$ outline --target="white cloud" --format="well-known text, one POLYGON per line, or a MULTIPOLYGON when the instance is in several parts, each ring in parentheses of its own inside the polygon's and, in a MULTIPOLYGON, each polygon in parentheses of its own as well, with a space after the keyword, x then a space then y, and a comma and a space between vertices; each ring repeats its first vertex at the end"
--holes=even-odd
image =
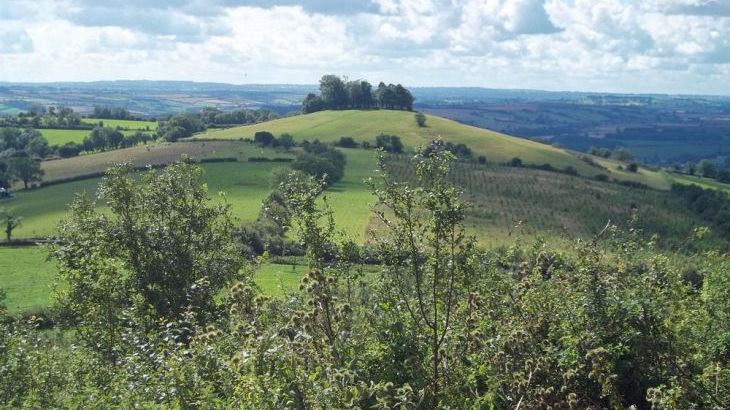
POLYGON ((730 3, 723 0, 387 0, 358 1, 324 0, 163 0, 152 2, 140 0, 113 0, 102 2, 87 0, 0 0, 0 81, 90 80, 124 78, 199 80, 204 81, 314 83, 325 71, 415 85, 474 85, 494 87, 633 91, 730 93, 730 3))
POLYGON ((4 26, 0 26, 0 54, 4 54, 27 53, 33 51, 33 43, 26 30, 20 27, 4 26))

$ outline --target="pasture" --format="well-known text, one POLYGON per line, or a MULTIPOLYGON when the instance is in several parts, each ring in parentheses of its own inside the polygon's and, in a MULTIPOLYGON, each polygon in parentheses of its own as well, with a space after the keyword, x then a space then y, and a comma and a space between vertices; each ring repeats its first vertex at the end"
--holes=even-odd
MULTIPOLYGON (((230 205, 232 214, 242 222, 249 222, 255 219, 260 210, 261 203, 271 190, 270 175, 274 168, 287 165, 286 163, 264 162, 248 162, 248 158, 254 156, 273 158, 292 157, 294 153, 262 148, 255 145, 233 141, 218 141, 155 144, 147 147, 141 146, 60 160, 43 162, 44 180, 51 181, 82 176, 102 172, 113 164, 125 161, 135 166, 169 163, 179 159, 183 153, 195 158, 235 157, 239 162, 202 163, 205 172, 204 179, 208 186, 210 194, 217 197, 217 192, 223 192, 226 202, 230 205)), ((42 237, 53 234, 58 222, 66 212, 66 207, 80 191, 94 195, 100 178, 95 177, 28 190, 18 190, 15 198, 3 206, 9 210, 23 217, 23 225, 14 232, 16 238, 42 237)), ((328 190, 328 198, 335 212, 335 217, 342 229, 355 240, 362 241, 370 212, 370 193, 363 181, 370 175, 375 166, 375 151, 353 150, 344 150, 348 159, 345 177, 328 190)))
POLYGON ((90 130, 79 130, 57 129, 38 129, 39 132, 47 139, 50 146, 59 145, 63 145, 69 142, 81 143, 85 137, 89 135, 90 130))

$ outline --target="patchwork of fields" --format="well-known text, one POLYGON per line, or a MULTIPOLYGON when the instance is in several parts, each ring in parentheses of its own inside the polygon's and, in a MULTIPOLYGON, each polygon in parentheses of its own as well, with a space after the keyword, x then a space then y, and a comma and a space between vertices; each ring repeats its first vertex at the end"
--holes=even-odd
MULTIPOLYGON (((215 162, 201 164, 205 171, 204 179, 214 201, 227 201, 238 224, 253 221, 259 213, 262 201, 270 192, 270 175, 273 168, 287 165, 275 162, 249 162, 250 157, 293 158, 296 152, 264 148, 238 140, 251 137, 256 131, 266 130, 278 135, 287 131, 298 140, 336 141, 342 136, 351 136, 359 142, 372 141, 380 132, 399 135, 410 149, 438 135, 454 143, 464 142, 478 155, 485 155, 491 164, 460 163, 453 173, 454 181, 464 189, 472 205, 467 214, 467 227, 485 246, 500 246, 520 238, 530 240, 540 237, 560 241, 568 237, 590 238, 609 221, 623 225, 636 213, 642 228, 660 235, 665 244, 676 244, 687 238, 695 227, 705 223, 686 209, 666 191, 631 188, 614 183, 525 168, 515 168, 496 165, 516 156, 531 164, 550 163, 554 168, 575 167, 583 177, 603 173, 614 179, 640 182, 655 188, 666 189, 675 181, 730 191, 730 187, 708 179, 642 169, 634 174, 618 170, 616 161, 594 158, 592 165, 577 154, 527 140, 519 139, 429 116, 426 129, 417 127, 412 113, 395 111, 327 112, 291 117, 260 124, 200 134, 193 140, 174 143, 159 143, 59 160, 43 161, 44 181, 61 181, 100 173, 115 163, 129 162, 138 167, 171 163, 185 154, 195 159, 216 158, 235 158, 236 162, 215 162)), ((326 199, 332 207, 337 225, 347 236, 361 243, 367 241, 370 231, 379 229, 371 212, 375 199, 365 181, 376 167, 376 150, 342 149, 348 158, 344 178, 326 191, 326 199)), ((55 270, 51 262, 46 262, 43 248, 0 248, 0 286, 8 292, 7 304, 12 312, 36 310, 47 306, 55 270)), ((94 196, 100 178, 94 177, 16 192, 16 198, 1 205, 23 218, 23 224, 14 233, 15 238, 34 238, 52 235, 74 197, 82 191, 94 196)), ((258 284, 272 295, 283 296, 295 290, 303 269, 295 266, 266 264, 257 275, 258 284)), ((404 180, 414 177, 407 154, 388 162, 395 176, 404 180)), ((711 234, 710 243, 724 243, 723 239, 711 234)))

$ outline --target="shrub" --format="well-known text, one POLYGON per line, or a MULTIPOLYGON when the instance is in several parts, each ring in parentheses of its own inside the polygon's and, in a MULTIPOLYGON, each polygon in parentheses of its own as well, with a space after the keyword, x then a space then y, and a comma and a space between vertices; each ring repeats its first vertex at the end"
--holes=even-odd
POLYGON ((376 137, 376 148, 380 148, 387 152, 394 153, 403 153, 403 145, 399 136, 385 134, 381 134, 376 137))
POLYGON ((334 144, 337 146, 345 148, 355 148, 359 145, 357 143, 352 137, 343 136, 334 144))
POLYGON ((268 146, 273 144, 275 140, 275 138, 273 134, 267 131, 259 131, 255 133, 254 138, 254 142, 262 145, 263 146, 268 146))

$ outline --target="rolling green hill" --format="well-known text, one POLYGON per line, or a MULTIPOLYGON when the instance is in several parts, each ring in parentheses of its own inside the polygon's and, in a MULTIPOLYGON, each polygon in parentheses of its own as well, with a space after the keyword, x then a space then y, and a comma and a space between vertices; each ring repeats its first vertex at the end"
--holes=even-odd
POLYGON ((631 173, 618 169, 619 162, 595 158, 593 165, 581 159, 586 154, 580 154, 525 139, 513 137, 481 128, 466 125, 439 117, 427 115, 426 127, 420 127, 416 124, 413 112, 382 110, 350 110, 346 111, 324 111, 311 114, 293 116, 253 125, 210 131, 196 135, 195 139, 235 139, 252 138, 257 131, 268 131, 276 135, 288 133, 294 136, 297 141, 318 139, 324 142, 333 142, 344 136, 349 136, 360 142, 366 141, 373 142, 376 135, 382 133, 398 135, 408 147, 415 148, 437 137, 456 143, 464 143, 472 149, 475 155, 483 155, 491 162, 506 162, 515 157, 521 158, 525 163, 538 165, 548 163, 557 168, 573 167, 583 176, 593 176, 599 174, 606 174, 612 179, 635 181, 660 189, 668 189, 671 184, 671 178, 664 173, 641 168, 638 173, 631 173))

